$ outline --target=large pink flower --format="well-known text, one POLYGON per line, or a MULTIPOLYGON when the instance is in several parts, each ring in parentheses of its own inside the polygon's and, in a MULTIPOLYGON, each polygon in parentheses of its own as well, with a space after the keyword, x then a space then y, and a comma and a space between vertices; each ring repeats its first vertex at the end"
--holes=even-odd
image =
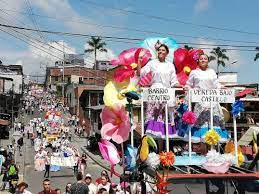
POLYGON ((124 106, 120 104, 114 104, 113 107, 104 107, 100 116, 102 121, 102 123, 101 134, 102 138, 109 140, 111 139, 115 142, 119 144, 127 140, 129 136, 130 128, 130 123, 128 114, 126 111, 124 106))

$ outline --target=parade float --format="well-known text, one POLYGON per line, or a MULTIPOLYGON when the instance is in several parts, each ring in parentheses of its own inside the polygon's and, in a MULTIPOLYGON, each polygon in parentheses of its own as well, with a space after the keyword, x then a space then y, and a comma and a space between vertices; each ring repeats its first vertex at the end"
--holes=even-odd
POLYGON ((146 185, 151 183, 154 193, 170 193, 170 184, 176 180, 199 179, 206 180, 206 192, 210 193, 210 185, 218 187, 217 193, 225 193, 227 181, 231 182, 237 193, 241 193, 245 190, 242 186, 242 181, 259 179, 259 174, 251 170, 251 164, 249 169, 242 167, 245 159, 237 140, 237 119, 244 110, 244 103, 240 99, 239 93, 233 89, 222 87, 217 81, 217 76, 213 71, 207 72, 200 72, 201 66, 198 66, 198 61, 202 55, 208 61, 208 56, 200 49, 190 49, 180 48, 175 40, 168 38, 149 38, 141 42, 139 47, 129 49, 124 51, 115 59, 111 61, 112 65, 118 66, 114 73, 113 79, 108 82, 104 89, 104 107, 100 116, 102 123, 101 134, 102 138, 98 146, 104 159, 111 164, 111 174, 120 177, 122 182, 129 182, 133 190, 137 184, 141 184, 142 193, 146 193, 146 185), (141 139, 140 144, 136 144, 134 137, 136 126, 133 121, 133 108, 136 104, 140 106, 141 139), (226 117, 231 117, 233 124, 232 135, 224 127, 224 122, 230 118, 226 117), (212 81, 212 86, 200 87, 195 87, 197 80, 195 73, 199 76, 203 73, 203 77, 198 79, 198 84, 212 81), (163 64, 158 59, 161 45, 165 49, 160 52, 165 52, 167 56, 163 64), (114 167, 121 163, 124 169, 124 174, 117 173, 114 167), (221 104, 229 104, 230 110, 225 109, 221 104))

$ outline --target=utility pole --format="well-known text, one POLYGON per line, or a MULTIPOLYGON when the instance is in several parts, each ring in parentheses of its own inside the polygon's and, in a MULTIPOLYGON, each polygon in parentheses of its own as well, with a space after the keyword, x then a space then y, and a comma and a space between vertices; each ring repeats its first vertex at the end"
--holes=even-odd
POLYGON ((64 41, 62 41, 63 45, 63 64, 62 79, 62 101, 64 106, 64 80, 65 82, 64 76, 64 72, 65 58, 64 45, 64 41))
POLYGON ((11 113, 12 127, 11 125, 12 129, 12 132, 14 132, 14 108, 13 110, 14 102, 14 83, 12 83, 12 94, 11 92, 12 96, 11 94, 12 100, 11 106, 12 110, 11 108, 11 113))

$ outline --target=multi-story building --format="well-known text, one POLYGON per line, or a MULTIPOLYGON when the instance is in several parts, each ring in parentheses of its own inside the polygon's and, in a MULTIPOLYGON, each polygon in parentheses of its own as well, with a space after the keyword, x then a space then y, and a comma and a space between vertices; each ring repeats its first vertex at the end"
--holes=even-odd
POLYGON ((4 121, 7 117, 9 121, 11 117, 13 122, 13 118, 17 116, 20 106, 21 99, 23 94, 23 69, 21 65, 0 65, 0 118, 1 122, 0 123, 0 135, 1 133, 0 138, 6 138, 9 136, 8 125, 11 123, 8 121, 4 121))
POLYGON ((99 114, 101 110, 103 91, 103 89, 109 76, 109 72, 104 70, 98 70, 90 69, 79 65, 73 66, 67 66, 47 67, 46 74, 46 79, 45 84, 50 88, 57 88, 58 93, 60 94, 63 82, 65 86, 64 98, 65 96, 65 103, 69 108, 71 113, 79 116, 82 124, 84 124, 86 129, 90 132, 96 125, 95 121, 99 118, 99 114), (64 74, 62 73, 64 68, 64 74))

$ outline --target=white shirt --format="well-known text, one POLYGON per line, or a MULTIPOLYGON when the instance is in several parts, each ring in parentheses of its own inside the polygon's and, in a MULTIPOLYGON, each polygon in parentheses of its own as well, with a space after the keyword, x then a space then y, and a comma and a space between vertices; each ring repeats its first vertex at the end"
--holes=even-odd
POLYGON ((164 87, 169 88, 174 86, 179 83, 178 82, 175 69, 174 64, 167 62, 161 62, 157 59, 156 59, 149 61, 141 70, 140 75, 141 73, 141 77, 145 75, 151 71, 153 73, 152 86, 160 87, 164 87))
POLYGON ((97 186, 95 184, 91 183, 88 185, 89 190, 89 194, 96 194, 97 190, 97 186))
POLYGON ((101 188, 105 188, 109 194, 110 187, 111 185, 108 181, 106 185, 100 184, 98 184, 97 189, 100 190, 101 188))
POLYGON ((198 68, 199 69, 192 70, 189 76, 189 78, 187 82, 186 81, 186 85, 192 88, 210 89, 216 89, 221 87, 221 86, 217 78, 217 76, 214 70, 209 68, 205 69, 207 70, 202 70, 198 68))

